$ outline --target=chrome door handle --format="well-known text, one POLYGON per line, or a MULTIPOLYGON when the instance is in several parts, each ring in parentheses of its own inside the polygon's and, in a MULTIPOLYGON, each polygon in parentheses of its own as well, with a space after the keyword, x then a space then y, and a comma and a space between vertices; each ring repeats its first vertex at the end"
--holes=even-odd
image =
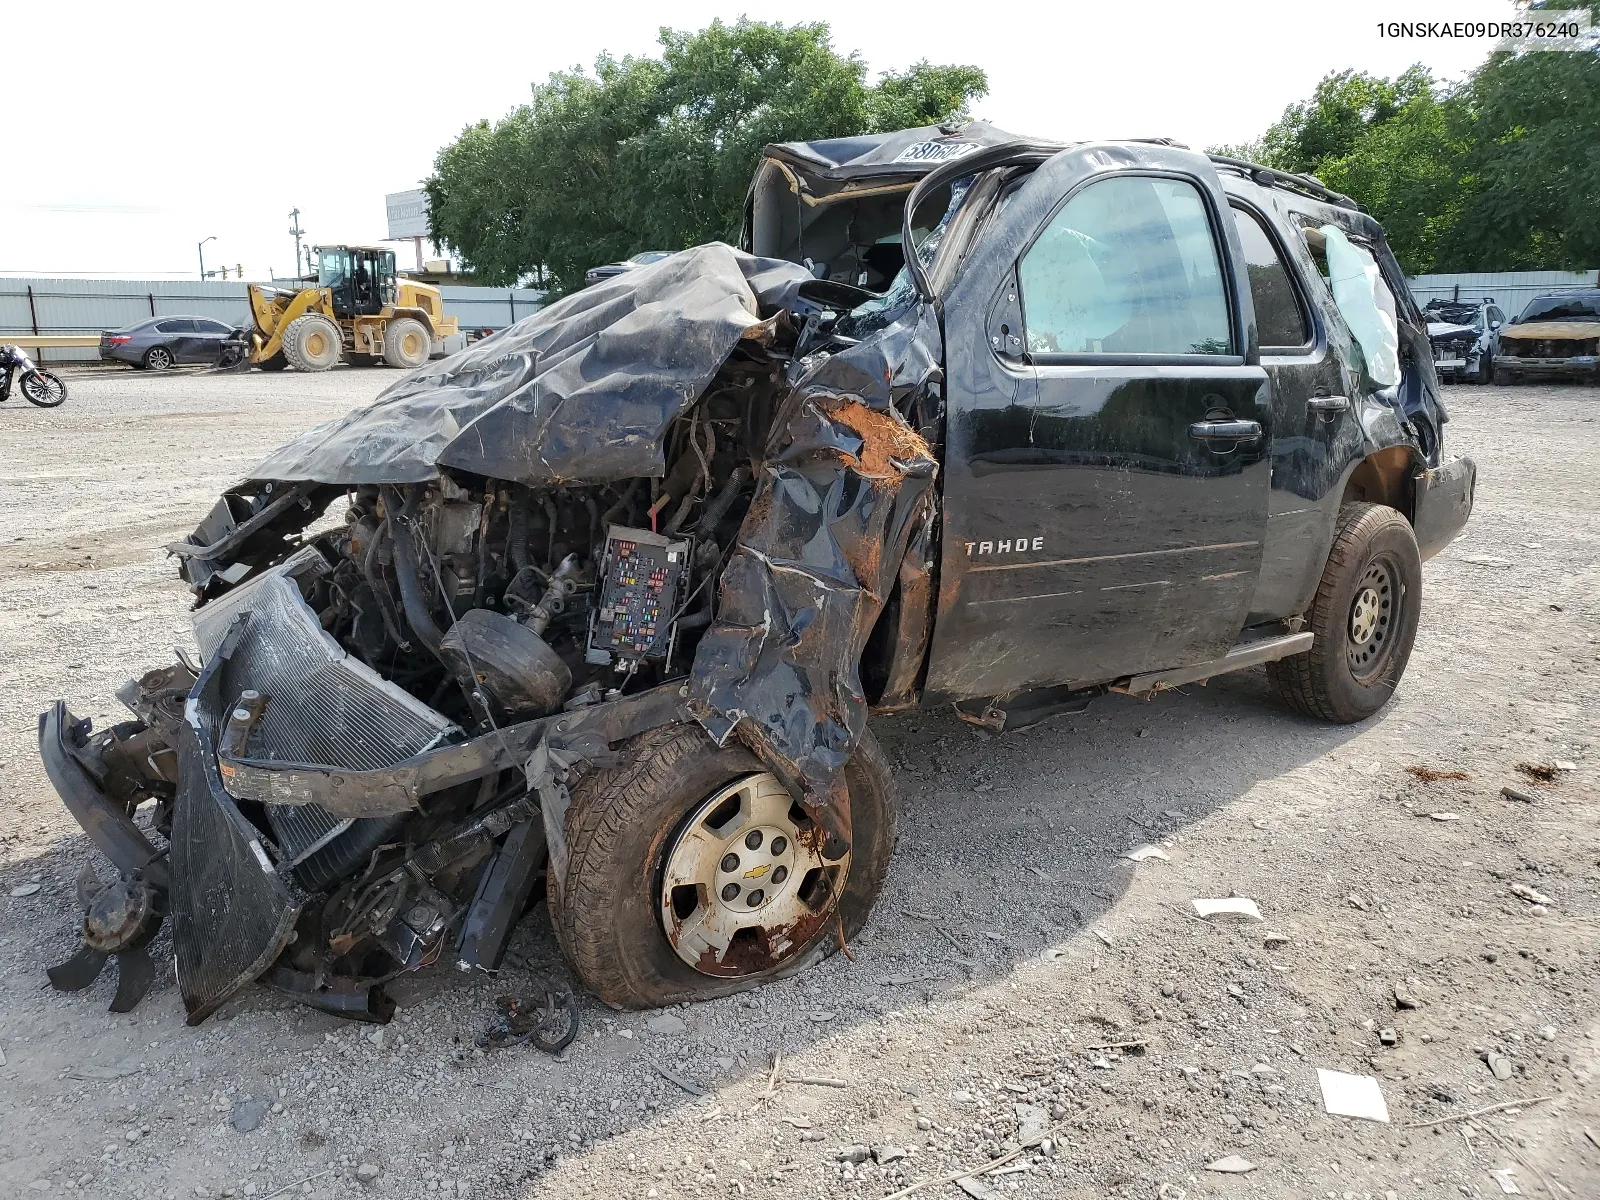
POLYGON ((1329 395, 1327 396, 1315 396, 1308 400, 1307 405, 1308 411, 1319 414, 1331 415, 1348 411, 1350 407, 1349 399, 1342 395, 1329 395))
POLYGON ((1246 441, 1259 439, 1262 434, 1262 426, 1258 421, 1233 419, 1231 420, 1210 420, 1197 422, 1190 425, 1189 430, 1191 437, 1203 441, 1246 441))

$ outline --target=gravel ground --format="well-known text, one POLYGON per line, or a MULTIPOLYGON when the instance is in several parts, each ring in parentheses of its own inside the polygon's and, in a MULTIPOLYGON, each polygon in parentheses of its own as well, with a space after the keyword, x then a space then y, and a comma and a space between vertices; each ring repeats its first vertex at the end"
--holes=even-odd
POLYGON ((496 999, 562 970, 541 910, 525 921, 501 979, 469 981, 441 968, 399 983, 400 1017, 383 1031, 345 1024, 252 989, 198 1030, 185 1027, 169 964, 134 1015, 107 1015, 113 973, 77 996, 50 992, 42 968, 73 952, 72 884, 91 851, 45 781, 34 747, 36 713, 60 695, 80 714, 114 719, 112 689, 188 641, 187 596, 158 547, 192 528, 219 492, 286 435, 371 397, 393 373, 343 369, 323 376, 74 374, 69 404, 53 413, 7 404, 0 418, 0 1029, 0 1195, 184 1196, 877 1197, 1003 1158, 999 1171, 967 1183, 969 1196, 1404 1198, 1502 1195, 1494 1169, 1530 1196, 1600 1197, 1599 817, 1596 712, 1600 678, 1600 390, 1570 387, 1452 388, 1448 447, 1480 462, 1479 508, 1465 536, 1426 567, 1425 621, 1396 702, 1363 726, 1336 729, 1285 715, 1256 670, 1145 703, 1110 697, 1086 713, 998 739, 934 711, 878 723, 902 792, 902 838, 886 893, 853 954, 759 993, 657 1014, 616 1014, 585 998, 581 1040, 555 1060, 526 1049, 476 1051, 496 999), (1324 1114, 1317 1067, 1376 1077, 1392 1123, 1324 1114), (1198 920, 1189 901, 1238 893, 1257 901, 1265 921, 1198 920), (1407 1124, 1535 1097, 1554 1098, 1429 1128, 1407 1124), (1518 765, 1571 764, 1549 781, 1530 780, 1518 765), (1256 1165, 1244 1175, 1205 1169, 1228 1154, 1256 1165), (1135 863, 1118 856, 1147 842, 1168 856, 1135 863), (770 1081, 777 1075, 827 1077, 845 1086, 770 1081), (1533 793, 1531 806, 1500 797, 1506 783, 1533 793))

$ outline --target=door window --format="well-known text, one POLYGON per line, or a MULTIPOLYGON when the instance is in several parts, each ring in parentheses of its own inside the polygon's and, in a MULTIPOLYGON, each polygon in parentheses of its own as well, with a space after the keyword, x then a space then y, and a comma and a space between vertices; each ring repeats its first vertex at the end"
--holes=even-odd
POLYGON ((1231 353, 1229 313, 1214 236, 1202 197, 1193 185, 1178 179, 1125 175, 1096 182, 1081 190, 1059 211, 1022 259, 1019 272, 1028 348, 1035 355, 1223 355, 1231 353))
POLYGON ((1283 261, 1273 240, 1257 216, 1247 210, 1233 209, 1248 272, 1262 350, 1302 349, 1312 340, 1306 315, 1288 267, 1283 261))
POLYGON ((194 320, 186 319, 171 319, 161 322, 157 327, 158 331, 164 334, 171 334, 194 333, 194 320))
POLYGON ((212 334, 226 334, 232 331, 229 327, 219 322, 211 320, 201 320, 196 322, 198 332, 212 334))

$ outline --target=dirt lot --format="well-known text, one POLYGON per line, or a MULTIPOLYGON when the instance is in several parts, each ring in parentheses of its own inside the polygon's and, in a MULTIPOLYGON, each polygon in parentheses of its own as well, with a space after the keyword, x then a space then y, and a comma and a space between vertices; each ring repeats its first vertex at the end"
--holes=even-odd
POLYGON ((561 1057, 474 1049, 498 996, 561 969, 541 909, 526 920, 502 978, 465 980, 442 968, 400 983, 401 1016, 382 1032, 296 1009, 256 989, 199 1029, 186 1028, 168 962, 148 1000, 129 1018, 107 1015, 113 973, 78 996, 50 992, 42 968, 74 950, 70 895, 89 847, 47 785, 34 751, 36 713, 60 695, 80 714, 115 720, 113 689, 188 640, 187 597, 159 546, 192 528, 219 491, 286 435, 372 396, 393 373, 347 370, 321 376, 78 374, 64 409, 0 408, 0 1130, 0 1195, 215 1196, 879 1197, 1003 1157, 999 1172, 968 1183, 966 1195, 1077 1197, 1499 1197, 1503 1179, 1530 1196, 1600 1197, 1600 802, 1600 747, 1600 391, 1588 387, 1452 388, 1447 446, 1480 462, 1479 508, 1466 535, 1427 567, 1424 625, 1397 701, 1365 726, 1335 729, 1286 716, 1255 671, 1145 703, 1115 697, 1081 715, 997 739, 935 711, 879 723, 902 790, 901 843, 886 894, 853 955, 755 995, 656 1014, 615 1014, 586 999, 582 1039, 561 1057), (1376 1076, 1391 1124, 1324 1114, 1316 1067, 1376 1076), (1264 922, 1199 921, 1189 901, 1235 893, 1257 900, 1264 922), (1544 1101, 1428 1128, 1416 1123, 1536 1096, 1544 1101), (1048 1128, 1048 1143, 1008 1158, 1020 1126, 1048 1128), (770 1081, 778 1050, 782 1075, 838 1079, 844 1086, 770 1081), (1256 1164, 1246 1175, 1205 1170, 1226 1154, 1256 1164), (1168 855, 1136 864, 1118 855, 1146 842, 1168 855), (1546 783, 1518 767, 1571 763, 1546 783), (1535 795, 1532 805, 1501 798, 1506 783, 1535 795))

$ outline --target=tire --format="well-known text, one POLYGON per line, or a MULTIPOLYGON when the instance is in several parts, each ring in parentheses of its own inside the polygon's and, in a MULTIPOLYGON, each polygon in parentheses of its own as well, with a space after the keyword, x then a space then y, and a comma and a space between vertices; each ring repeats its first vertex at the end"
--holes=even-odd
POLYGON ((431 349, 431 337, 426 327, 414 318, 402 317, 388 323, 383 334, 383 358, 390 367, 414 369, 423 365, 429 360, 431 349))
POLYGON ((294 319, 288 327, 282 341, 282 350, 289 366, 300 372, 318 372, 330 369, 339 362, 342 349, 342 336, 338 326, 322 314, 308 313, 294 319))
MULTIPOLYGON (((647 1008, 732 994, 805 970, 838 948, 841 924, 846 941, 860 932, 884 882, 895 842, 893 784, 888 762, 868 731, 845 769, 852 809, 853 843, 842 889, 820 909, 820 925, 777 959, 749 965, 710 963, 721 974, 702 972, 683 958, 666 935, 664 876, 669 852, 705 802, 735 782, 762 776, 759 760, 741 748, 718 749, 697 725, 675 724, 642 735, 630 745, 628 762, 584 777, 574 789, 565 827, 569 858, 563 877, 550 876, 550 915, 560 947, 577 976, 599 999, 616 1008, 647 1008)), ((805 882, 798 870, 790 889, 804 891, 805 882)), ((765 880, 779 880, 776 869, 765 880)))
POLYGON ((254 365, 264 371, 277 372, 285 370, 289 364, 282 350, 254 365))
POLYGON ((59 406, 67 399, 68 391, 65 382, 50 371, 36 370, 20 378, 20 386, 23 396, 33 405, 44 408, 53 408, 59 406))
POLYGON ((171 369, 176 365, 176 356, 165 346, 155 346, 146 352, 143 361, 143 366, 147 369, 155 371, 163 371, 171 369))
POLYGON ((1355 723, 1378 712, 1392 696, 1404 672, 1413 645, 1421 610, 1421 563, 1412 527, 1396 509, 1369 503, 1351 503, 1341 508, 1333 545, 1308 617, 1314 640, 1311 651, 1268 664, 1269 679, 1284 702, 1298 713, 1340 724, 1355 723))
POLYGON ((1493 380, 1492 356, 1487 352, 1482 352, 1479 359, 1479 366, 1473 381, 1480 386, 1488 386, 1493 380))

